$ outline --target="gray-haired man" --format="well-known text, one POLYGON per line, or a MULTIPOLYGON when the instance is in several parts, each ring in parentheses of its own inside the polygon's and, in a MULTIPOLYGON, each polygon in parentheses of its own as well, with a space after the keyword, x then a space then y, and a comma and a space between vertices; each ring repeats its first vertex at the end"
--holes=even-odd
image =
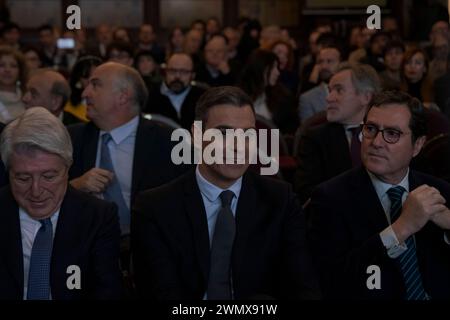
POLYGON ((116 299, 121 297, 121 275, 119 269, 119 245, 120 231, 116 206, 75 190, 68 186, 68 170, 72 163, 72 146, 68 132, 62 123, 48 111, 40 106, 28 110, 4 129, 0 139, 0 147, 1 157, 9 174, 10 185, 0 190, 1 213, 0 238, 0 299, 55 300, 90 299, 116 299))

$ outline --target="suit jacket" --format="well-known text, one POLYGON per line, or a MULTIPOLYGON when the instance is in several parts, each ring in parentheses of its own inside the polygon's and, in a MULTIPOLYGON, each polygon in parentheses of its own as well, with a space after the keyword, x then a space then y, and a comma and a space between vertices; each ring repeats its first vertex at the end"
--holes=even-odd
MULTIPOLYGON (((161 185, 180 175, 186 171, 186 166, 173 164, 171 158, 171 152, 173 144, 170 139, 170 131, 157 125, 146 119, 140 118, 136 134, 135 147, 132 172, 131 204, 133 204, 135 196, 141 191, 161 185)), ((70 180, 76 178, 95 167, 97 150, 100 129, 92 122, 88 123, 73 125, 68 128, 72 140, 74 161, 69 173, 70 180)))
MULTIPOLYGON (((122 282, 119 267, 119 251, 120 231, 117 212, 117 207, 113 204, 93 197, 69 187, 62 202, 54 238, 50 272, 51 295, 53 300, 94 299, 120 299, 122 292, 122 282), (81 271, 81 289, 69 290, 66 285, 67 278, 71 275, 65 272, 70 265, 78 265, 81 271)), ((0 300, 22 300, 24 281, 22 242, 18 206, 9 187, 4 187, 0 192, 0 201, 2 205, 0 231, 0 300)))
POLYGON ((63 123, 66 127, 67 126, 74 124, 81 123, 84 122, 72 114, 66 111, 63 111, 63 123))
MULTIPOLYGON (((7 177, 5 168, 3 163, 0 157, 0 189, 3 185, 4 187, 7 183, 7 177)), ((5 126, 4 124, 0 123, 0 136, 5 126)))
POLYGON ((180 118, 178 116, 177 112, 173 106, 169 98, 160 92, 160 86, 154 86, 150 92, 146 108, 145 108, 144 112, 149 113, 153 113, 160 114, 167 117, 172 119, 176 122, 180 124, 184 128, 190 130, 195 118, 195 110, 196 104, 198 100, 205 90, 200 88, 196 86, 191 86, 191 90, 189 92, 186 96, 181 107, 180 118))
MULTIPOLYGON (((310 220, 308 236, 312 252, 321 276, 322 289, 327 297, 335 298, 366 299, 404 299, 405 287, 400 269, 395 260, 389 257, 379 235, 389 225, 386 216, 367 171, 361 167, 349 171, 331 180, 320 185, 312 195, 310 206, 310 220), (381 274, 381 290, 369 290, 365 284, 369 276, 366 269, 371 265, 379 266, 381 274)), ((429 221, 420 232, 415 234, 416 247, 419 266, 425 290, 432 298, 443 299, 450 299, 450 246, 444 241, 444 231, 429 221)), ((449 204, 450 197, 450 185, 436 178, 410 170, 409 176, 410 192, 422 184, 427 184, 438 189, 449 204)))
POLYGON ((299 103, 299 116, 302 123, 307 119, 316 114, 326 109, 327 104, 326 99, 327 95, 327 91, 325 85, 317 85, 317 86, 307 91, 300 96, 299 103))
MULTIPOLYGON (((232 259, 233 289, 235 299, 245 299, 257 296, 298 299, 314 299, 320 296, 304 238, 305 227, 303 214, 295 197, 288 184, 248 172, 244 176, 236 213, 236 236, 233 249, 232 259)), ((136 279, 136 287, 140 296, 165 300, 177 299, 202 300, 207 287, 209 274, 210 250, 207 220, 202 198, 196 180, 194 170, 166 185, 144 193, 137 200, 132 221, 131 237, 136 279)))
POLYGON ((334 177, 347 170, 352 168, 352 164, 350 150, 344 127, 340 124, 336 123, 328 123, 314 127, 306 131, 304 135, 300 138, 300 142, 297 155, 298 165, 295 180, 296 191, 302 203, 306 202, 315 187, 319 184, 334 177))
POLYGON ((220 86, 235 85, 236 80, 236 76, 233 72, 233 71, 230 66, 230 72, 227 74, 219 73, 219 76, 215 78, 212 77, 205 64, 206 63, 201 63, 198 67, 195 72, 196 72, 195 80, 198 82, 202 82, 207 84, 212 87, 220 86))

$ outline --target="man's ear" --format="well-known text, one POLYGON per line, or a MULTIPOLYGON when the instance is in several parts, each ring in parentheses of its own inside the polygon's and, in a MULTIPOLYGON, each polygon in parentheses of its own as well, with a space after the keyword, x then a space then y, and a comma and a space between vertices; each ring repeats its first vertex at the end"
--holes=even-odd
POLYGON ((416 140, 414 144, 413 157, 417 156, 421 150, 426 141, 426 136, 421 136, 416 140))
POLYGON ((53 95, 51 99, 51 112, 54 113, 60 110, 62 110, 64 109, 64 105, 62 105, 63 100, 62 96, 57 95, 53 95))
POLYGON ((368 105, 371 100, 373 96, 373 93, 371 92, 365 92, 360 94, 361 102, 364 106, 368 106, 368 105))

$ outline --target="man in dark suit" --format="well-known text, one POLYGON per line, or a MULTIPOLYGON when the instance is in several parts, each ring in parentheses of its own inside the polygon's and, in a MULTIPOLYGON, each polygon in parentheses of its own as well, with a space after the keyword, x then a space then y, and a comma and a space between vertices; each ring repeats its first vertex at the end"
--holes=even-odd
POLYGON ((196 78, 198 82, 205 83, 210 86, 219 86, 234 85, 236 81, 236 76, 231 68, 229 64, 227 46, 228 41, 226 37, 220 34, 216 34, 209 39, 205 46, 205 62, 199 65, 196 71, 196 78))
POLYGON ((69 135, 63 124, 44 108, 38 107, 28 110, 6 128, 2 134, 0 144, 1 156, 9 172, 10 185, 0 189, 0 201, 2 208, 0 215, 0 299, 17 300, 50 300, 97 299, 120 299, 122 292, 122 286, 119 265, 119 247, 120 231, 117 214, 117 208, 114 204, 103 201, 68 187, 68 171, 72 161, 72 149, 69 135))
MULTIPOLYGON (((235 163, 240 151, 233 150, 232 164, 200 163, 196 169, 166 185, 143 193, 137 199, 132 224, 132 248, 136 278, 136 287, 141 297, 161 299, 189 299, 200 300, 264 298, 313 299, 319 298, 315 276, 305 244, 305 223, 303 214, 295 195, 288 184, 248 172, 248 154, 243 157, 247 160, 242 164, 235 163)), ((195 118, 203 123, 204 129, 242 129, 246 131, 255 130, 255 115, 250 98, 240 89, 233 87, 216 87, 208 90, 198 101, 195 118)), ((247 144, 236 146, 240 150, 249 148, 247 144)), ((225 151, 225 146, 219 143, 214 146, 225 151)), ((203 149, 211 144, 203 142, 203 149)), ((193 133, 197 130, 193 125, 193 133)))
POLYGON ((164 80, 160 86, 155 86, 149 93, 149 98, 144 112, 149 113, 160 114, 169 118, 180 124, 184 128, 190 130, 195 117, 195 106, 198 100, 205 90, 197 86, 191 84, 195 77, 194 67, 192 59, 188 54, 182 53, 175 53, 168 59, 166 67, 164 71, 164 80))
POLYGON ((309 237, 311 249, 321 275, 321 284, 326 297, 342 299, 403 299, 407 300, 450 299, 450 211, 446 205, 450 199, 450 185, 442 180, 411 170, 409 166, 411 159, 417 155, 425 142, 426 122, 420 101, 405 93, 397 92, 386 92, 375 97, 366 116, 362 130, 363 136, 361 155, 364 167, 356 168, 320 185, 311 196, 309 237))
POLYGON ((29 78, 26 85, 26 91, 22 99, 27 109, 33 107, 40 106, 45 108, 57 117, 62 120, 65 125, 69 125, 81 122, 81 121, 70 113, 64 111, 64 107, 69 99, 71 91, 67 80, 58 72, 52 70, 42 69, 32 74, 29 78))
MULTIPOLYGON (((0 158, 0 188, 5 185, 7 184, 7 179, 5 170, 3 162, 2 162, 0 158)), ((4 124, 0 123, 0 135, 5 127, 4 124)))
POLYGON ((359 154, 360 144, 359 128, 373 94, 379 91, 380 87, 378 76, 372 67, 365 65, 343 63, 338 68, 336 72, 332 77, 329 84, 329 94, 327 98, 327 123, 307 130, 301 137, 297 155, 298 165, 295 180, 296 191, 302 203, 306 202, 315 187, 320 183, 332 178, 349 169, 360 164, 359 154))

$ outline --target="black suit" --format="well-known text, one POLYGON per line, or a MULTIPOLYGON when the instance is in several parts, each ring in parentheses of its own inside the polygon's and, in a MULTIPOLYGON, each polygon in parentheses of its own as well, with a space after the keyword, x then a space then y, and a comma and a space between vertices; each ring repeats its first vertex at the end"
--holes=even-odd
MULTIPOLYGON (((132 177, 131 204, 133 204, 135 196, 141 191, 161 185, 182 174, 186 170, 186 166, 173 164, 171 158, 171 152, 173 144, 170 140, 170 132, 148 120, 140 118, 136 134, 135 146, 133 162, 132 177)), ((99 138, 99 128, 92 122, 74 125, 68 128, 72 140, 74 161, 69 173, 70 180, 79 177, 91 169, 95 167, 97 150, 97 145, 99 138)))
MULTIPOLYGON (((313 299, 319 297, 315 275, 310 263, 309 254, 305 245, 305 228, 304 217, 294 194, 288 184, 248 172, 244 175, 236 213, 236 234, 232 257, 233 290, 235 299, 244 299, 259 296, 298 299, 313 299)), ((137 198, 132 221, 132 248, 138 293, 143 297, 162 299, 186 299, 201 300, 206 290, 208 281, 210 253, 207 219, 200 191, 196 181, 194 170, 164 186, 145 192, 137 198)))
POLYGON ((83 123, 84 122, 72 114, 68 112, 64 111, 63 112, 63 123, 66 127, 67 126, 79 123, 83 123))
MULTIPOLYGON (((90 196, 69 187, 62 203, 54 237, 51 265, 50 282, 52 299, 57 300, 90 299, 120 299, 122 292, 122 283, 119 267, 119 247, 120 231, 117 213, 117 207, 113 204, 90 196), (81 270, 81 289, 69 290, 66 285, 67 278, 71 275, 65 272, 70 265, 77 265, 81 270)), ((22 300, 24 283, 23 258, 21 234, 18 205, 14 199, 9 186, 0 190, 0 203, 2 204, 0 230, 0 300, 22 300)))
POLYGON ((352 168, 352 163, 349 144, 346 136, 344 127, 340 124, 336 123, 327 123, 307 130, 301 138, 297 156, 298 162, 298 168, 296 173, 295 182, 296 191, 302 203, 306 202, 315 187, 321 183, 334 177, 347 170, 352 168))
MULTIPOLYGON (((0 157, 0 189, 3 185, 4 187, 7 183, 7 180, 6 171, 3 163, 0 157)), ((0 123, 0 136, 5 126, 3 125, 5 124, 0 123)))
MULTIPOLYGON (((368 174, 362 167, 347 172, 320 185, 312 195, 310 206, 310 228, 308 233, 311 249, 321 275, 322 288, 326 296, 334 298, 371 299, 404 299, 405 288, 401 272, 394 259, 389 257, 379 234, 388 226, 387 218, 368 174), (381 290, 368 290, 366 283, 369 276, 366 268, 371 265, 378 265, 381 271, 381 290)), ((444 231, 429 221, 422 230, 415 234, 417 256, 425 290, 433 298, 450 298, 450 246, 444 242, 444 231)), ((450 185, 439 179, 410 170, 409 178, 410 192, 422 184, 427 184, 438 189, 449 204, 450 197, 450 185)))
POLYGON ((230 72, 228 74, 224 74, 219 71, 219 75, 218 76, 214 78, 208 70, 205 64, 200 64, 202 65, 199 65, 195 72, 196 72, 196 76, 195 77, 196 81, 200 82, 205 83, 212 87, 221 86, 226 86, 235 85, 236 80, 236 76, 230 68, 230 72))
POLYGON ((155 114, 160 114, 167 117, 172 119, 176 122, 180 124, 184 128, 190 130, 195 118, 195 110, 196 104, 201 95, 206 91, 196 86, 192 86, 189 92, 186 96, 181 107, 180 116, 179 118, 178 115, 169 98, 161 93, 161 86, 154 86, 150 92, 146 108, 143 112, 155 114))

